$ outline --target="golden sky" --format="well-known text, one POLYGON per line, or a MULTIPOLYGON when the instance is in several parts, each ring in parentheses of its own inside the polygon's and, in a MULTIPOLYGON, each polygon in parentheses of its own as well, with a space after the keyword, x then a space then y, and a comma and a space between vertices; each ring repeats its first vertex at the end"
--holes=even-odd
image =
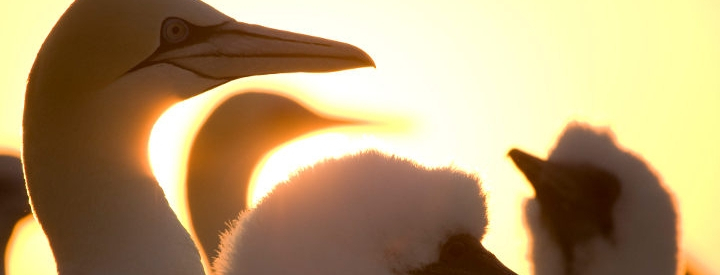
MULTIPOLYGON (((544 157, 567 122, 577 120, 612 128, 621 144, 645 158, 673 192, 680 214, 683 252, 694 265, 707 269, 710 274, 720 274, 720 236, 720 223, 714 210, 720 209, 720 142, 720 2, 696 0, 670 1, 624 0, 582 1, 554 0, 538 1, 512 0, 393 1, 383 0, 341 1, 316 0, 296 1, 272 0, 257 1, 207 0, 210 5, 241 21, 320 36, 351 43, 367 51, 377 63, 377 69, 363 69, 331 74, 299 74, 256 77, 234 82, 213 91, 215 95, 256 87, 271 87, 295 96, 324 113, 405 122, 406 127, 387 129, 339 129, 314 136, 279 151, 298 150, 323 156, 336 153, 318 150, 320 143, 339 151, 371 145, 431 164, 451 164, 480 174, 489 195, 490 230, 484 242, 509 267, 521 274, 529 274, 527 235, 523 224, 521 208, 523 200, 534 193, 506 156, 508 149, 517 146, 544 157)), ((0 61, 0 148, 19 150, 23 91, 33 58, 51 27, 71 1, 67 0, 3 1, 0 5, 0 61)), ((19 273, 22 268, 36 268, 21 274, 48 274, 35 249, 43 242, 36 225, 21 232, 32 241, 17 246, 27 252, 13 255, 12 271, 19 273), (30 256, 34 260, 22 264, 30 256)), ((182 196, 172 182, 179 179, 176 173, 159 175, 171 199, 182 196)), ((213 97, 204 97, 183 105, 190 110, 198 110, 213 97)), ((163 119, 172 122, 190 120, 195 114, 185 110, 186 115, 163 119)), ((183 141, 166 142, 165 150, 176 151, 183 141)), ((181 131, 183 127, 168 125, 165 131, 181 131)))

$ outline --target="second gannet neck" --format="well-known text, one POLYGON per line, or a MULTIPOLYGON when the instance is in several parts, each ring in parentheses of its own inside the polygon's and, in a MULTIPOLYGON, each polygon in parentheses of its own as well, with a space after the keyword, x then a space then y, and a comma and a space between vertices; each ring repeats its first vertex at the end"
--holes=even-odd
POLYGON ((188 161, 186 182, 188 206, 195 235, 208 259, 216 259, 221 233, 227 230, 229 223, 248 207, 248 193, 250 192, 253 173, 264 157, 277 147, 301 136, 328 127, 352 124, 349 120, 334 119, 317 114, 300 103, 271 91, 255 92, 244 91, 223 101, 204 122, 194 138, 188 161))

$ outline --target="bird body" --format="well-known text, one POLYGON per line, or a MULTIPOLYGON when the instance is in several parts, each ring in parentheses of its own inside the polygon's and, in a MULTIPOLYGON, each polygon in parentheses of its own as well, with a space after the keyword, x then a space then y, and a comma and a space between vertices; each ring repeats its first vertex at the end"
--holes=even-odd
POLYGON ((371 59, 362 51, 347 44, 237 22, 200 1, 188 0, 77 0, 69 8, 55 26, 39 51, 28 81, 23 120, 23 157, 29 194, 34 212, 49 240, 60 274, 203 274, 203 268, 195 245, 170 208, 161 189, 152 176, 147 157, 147 144, 154 122, 172 104, 234 79, 253 75, 299 71, 316 72, 331 71, 373 65, 371 59))
POLYGON ((536 190, 536 197, 528 201, 526 218, 532 234, 532 246, 535 274, 664 274, 673 275, 678 273, 678 233, 677 216, 672 197, 652 168, 639 156, 619 146, 613 134, 608 129, 598 130, 584 124, 574 123, 567 127, 546 162, 518 150, 512 150, 510 155, 536 190))
POLYGON ((485 198, 476 177, 450 168, 429 169, 407 160, 373 151, 369 151, 341 158, 326 160, 299 172, 284 183, 280 184, 254 208, 244 213, 222 240, 220 256, 213 265, 219 274, 410 274, 514 274, 479 244, 486 231, 487 221, 485 198))

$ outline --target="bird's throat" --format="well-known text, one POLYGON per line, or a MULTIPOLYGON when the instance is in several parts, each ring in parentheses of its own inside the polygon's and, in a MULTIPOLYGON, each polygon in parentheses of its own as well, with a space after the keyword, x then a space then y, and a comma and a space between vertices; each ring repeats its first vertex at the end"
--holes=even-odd
POLYGON ((169 97, 153 97, 146 95, 140 100, 134 98, 132 92, 121 94, 125 98, 108 98, 103 95, 118 95, 117 91, 110 93, 100 92, 84 101, 50 102, 45 98, 34 95, 35 91, 29 89, 24 114, 23 153, 29 192, 35 214, 48 238, 61 274, 101 274, 102 270, 88 271, 94 267, 132 274, 156 269, 159 274, 202 274, 203 270, 198 253, 188 234, 170 208, 162 190, 152 176, 147 155, 147 144, 153 125, 162 112, 176 101, 169 97))

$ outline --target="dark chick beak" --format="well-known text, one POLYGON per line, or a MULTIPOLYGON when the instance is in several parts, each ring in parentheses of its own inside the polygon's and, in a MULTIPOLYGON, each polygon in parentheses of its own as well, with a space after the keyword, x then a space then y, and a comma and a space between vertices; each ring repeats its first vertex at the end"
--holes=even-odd
POLYGON ((518 274, 508 268, 503 264, 474 237, 467 234, 459 234, 450 237, 446 243, 441 248, 440 257, 437 261, 422 268, 410 271, 409 274, 414 275, 514 275, 518 274))
POLYGON ((508 154, 518 168, 525 176, 534 188, 537 190, 541 182, 541 178, 542 172, 545 167, 547 162, 541 159, 518 149, 512 149, 508 154))
POLYGON ((550 200, 551 203, 558 205, 578 204, 578 200, 582 198, 584 185, 578 183, 574 173, 577 169, 551 163, 529 154, 518 149, 512 149, 508 154, 518 168, 525 176, 536 192, 536 197, 543 201, 550 200))
POLYGON ((613 203, 619 195, 620 191, 620 184, 616 177, 612 174, 600 168, 586 164, 578 164, 574 165, 554 163, 550 163, 517 149, 512 149, 508 154, 521 172, 523 173, 534 188, 537 194, 542 193, 546 199, 553 198, 554 203, 558 203, 561 201, 572 204, 576 207, 596 204, 600 202, 604 204, 609 203, 613 203))

